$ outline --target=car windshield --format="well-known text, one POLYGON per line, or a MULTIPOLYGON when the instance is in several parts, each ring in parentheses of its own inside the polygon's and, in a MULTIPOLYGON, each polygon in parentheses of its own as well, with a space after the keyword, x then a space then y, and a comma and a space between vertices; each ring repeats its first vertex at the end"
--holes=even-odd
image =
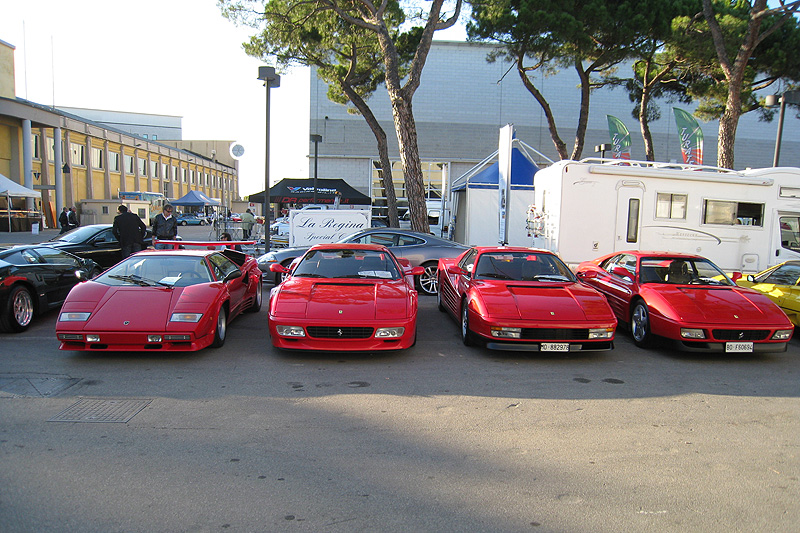
POLYGON ((519 251, 515 252, 497 252, 481 253, 473 270, 475 279, 494 279, 518 281, 567 282, 577 281, 568 267, 555 255, 543 253, 535 253, 519 251))
POLYGON ((719 268, 710 261, 699 258, 642 258, 640 264, 640 277, 641 283, 663 283, 676 285, 691 284, 728 286, 735 285, 719 268))
POLYGON ((382 279, 393 280, 400 279, 401 275, 396 265, 388 253, 379 251, 366 250, 339 249, 341 250, 313 250, 308 252, 293 271, 293 277, 340 278, 382 279))
POLYGON ((157 285, 183 287, 204 283, 209 283, 213 280, 204 258, 192 256, 178 256, 160 253, 146 253, 132 256, 111 268, 94 280, 98 282, 115 286, 129 284, 144 286, 153 286, 157 285))
POLYGON ((80 227, 50 239, 50 241, 56 241, 76 243, 85 241, 94 235, 98 231, 98 227, 85 226, 87 227, 80 227))

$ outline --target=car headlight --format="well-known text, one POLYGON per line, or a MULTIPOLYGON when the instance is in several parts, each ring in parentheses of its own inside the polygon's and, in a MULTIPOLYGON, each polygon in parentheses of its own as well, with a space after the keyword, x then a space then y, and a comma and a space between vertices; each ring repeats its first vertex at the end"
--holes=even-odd
POLYGON ((614 328, 594 328, 589 330, 589 335, 588 337, 590 340, 595 339, 609 339, 613 337, 614 332, 614 328))
POLYGON ((521 338, 521 328, 503 327, 491 327, 491 334, 493 337, 504 338, 512 338, 517 339, 521 338))
POLYGON ((68 321, 83 322, 87 321, 91 314, 90 312, 62 312, 59 317, 59 321, 63 321, 64 322, 68 321))
POLYGON ((789 340, 793 334, 793 330, 779 330, 772 336, 772 340, 789 340))
POLYGON ((278 335, 289 337, 304 337, 305 335, 304 329, 300 326, 295 326, 277 325, 276 328, 278 335))
POLYGON ((681 328, 680 333, 682 338, 693 339, 702 339, 706 338, 705 335, 704 330, 700 329, 690 328, 681 328))
POLYGON ((277 260, 274 252, 269 252, 259 257, 259 262, 263 262, 267 263, 272 262, 276 262, 277 260))
POLYGON ((403 336, 405 328, 403 327, 389 327, 385 328, 378 328, 375 333, 375 338, 398 338, 403 336))
POLYGON ((197 323, 202 318, 203 314, 201 313, 173 313, 170 318, 170 322, 180 322, 197 323))

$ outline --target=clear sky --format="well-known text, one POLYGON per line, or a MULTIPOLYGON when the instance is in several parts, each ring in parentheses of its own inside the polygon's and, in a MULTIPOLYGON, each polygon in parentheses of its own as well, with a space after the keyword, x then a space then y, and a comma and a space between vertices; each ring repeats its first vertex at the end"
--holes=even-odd
MULTIPOLYGON (((244 54, 241 45, 254 30, 238 26, 222 17, 214 0, 0 0, 0 39, 15 46, 16 95, 40 104, 182 116, 183 139, 238 140, 247 150, 240 161, 240 192, 243 196, 264 190, 265 89, 257 77, 259 65, 267 64, 244 54)), ((282 75, 281 86, 271 90, 271 120, 270 176, 272 184, 284 178, 308 178, 309 78, 308 69, 298 67, 282 75)))

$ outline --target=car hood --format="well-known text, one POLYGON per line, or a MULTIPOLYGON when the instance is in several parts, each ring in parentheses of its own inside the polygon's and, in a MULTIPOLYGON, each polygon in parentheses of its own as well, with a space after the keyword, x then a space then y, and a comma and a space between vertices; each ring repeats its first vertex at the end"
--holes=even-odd
POLYGON ((752 325, 768 324, 773 325, 777 322, 789 322, 783 312, 764 295, 752 290, 735 287, 714 288, 708 287, 662 287, 656 292, 676 314, 676 318, 683 321, 711 324, 728 324, 740 322, 752 325))
POLYGON ((319 319, 324 320, 351 320, 396 319, 407 318, 409 314, 408 288, 403 280, 387 281, 311 280, 307 278, 289 278, 276 292, 272 308, 275 316, 319 319))
POLYGON ((475 285, 489 315, 494 318, 531 320, 538 321, 559 321, 563 322, 591 320, 603 320, 614 321, 613 314, 604 297, 594 289, 578 283, 560 284, 549 283, 501 282, 482 282, 475 285))
POLYGON ((172 288, 162 287, 110 286, 90 281, 78 285, 71 291, 62 311, 91 311, 91 316, 83 328, 95 331, 164 331, 173 312, 195 312, 206 313, 218 290, 217 283, 172 288))

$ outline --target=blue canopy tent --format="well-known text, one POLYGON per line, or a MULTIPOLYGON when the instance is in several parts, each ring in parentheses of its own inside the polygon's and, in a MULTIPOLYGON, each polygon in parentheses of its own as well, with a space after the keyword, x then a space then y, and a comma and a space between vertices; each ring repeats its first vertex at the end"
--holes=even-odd
POLYGON ((222 203, 218 200, 212 199, 200 191, 192 190, 182 197, 174 201, 170 202, 173 206, 191 206, 196 207, 203 206, 201 207, 210 206, 218 206, 222 203))
MULTIPOLYGON (((497 151, 454 181, 450 189, 452 212, 454 216, 453 231, 453 239, 466 244, 489 246, 499 244, 498 202, 499 165, 497 161, 487 167, 488 162, 497 158, 497 151)), ((534 203, 534 174, 540 169, 515 138, 511 154, 511 189, 507 214, 509 222, 509 244, 529 246, 531 242, 527 235, 526 224, 528 207, 534 203)))

